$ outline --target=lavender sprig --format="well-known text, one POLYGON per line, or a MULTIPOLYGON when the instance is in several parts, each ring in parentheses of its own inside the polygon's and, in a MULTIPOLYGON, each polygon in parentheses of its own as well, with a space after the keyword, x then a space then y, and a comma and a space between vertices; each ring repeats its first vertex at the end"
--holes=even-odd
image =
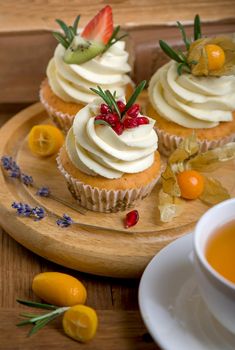
POLYGON ((7 171, 10 177, 16 178, 20 178, 21 174, 20 168, 19 167, 15 161, 13 161, 12 157, 8 156, 3 156, 1 159, 1 164, 3 168, 7 171))
POLYGON ((18 215, 23 217, 30 217, 34 218, 35 221, 39 221, 45 217, 45 210, 41 207, 32 207, 29 205, 24 203, 18 202, 13 202, 12 204, 12 208, 16 209, 18 215))
POLYGON ((63 214, 63 218, 61 219, 59 219, 56 221, 57 225, 63 228, 69 227, 70 225, 74 223, 74 222, 67 214, 63 214))
POLYGON ((50 195, 50 191, 48 187, 42 187, 38 189, 36 193, 36 195, 43 197, 49 197, 50 195))
POLYGON ((26 175, 28 174, 21 173, 20 178, 20 179, 24 185, 25 184, 27 186, 32 186, 33 184, 33 180, 32 176, 26 175))

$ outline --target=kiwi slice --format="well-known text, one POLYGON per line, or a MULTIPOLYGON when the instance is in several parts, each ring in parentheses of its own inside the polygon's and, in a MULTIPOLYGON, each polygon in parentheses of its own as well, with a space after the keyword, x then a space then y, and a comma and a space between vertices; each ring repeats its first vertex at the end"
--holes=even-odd
POLYGON ((64 56, 64 61, 68 64, 81 64, 86 62, 90 60, 98 55, 102 53, 106 46, 102 43, 97 42, 85 39, 80 36, 75 36, 72 42, 68 48, 66 50, 64 56))

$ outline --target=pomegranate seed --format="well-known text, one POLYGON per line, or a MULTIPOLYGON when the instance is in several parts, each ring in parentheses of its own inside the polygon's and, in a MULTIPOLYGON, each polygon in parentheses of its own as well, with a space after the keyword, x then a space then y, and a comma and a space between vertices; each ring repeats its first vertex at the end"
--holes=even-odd
POLYGON ((118 101, 117 102, 118 108, 121 113, 125 111, 126 106, 124 102, 120 100, 118 101))
POLYGON ((143 116, 144 117, 137 117, 136 120, 138 125, 150 124, 149 123, 149 119, 148 118, 143 116))
POLYGON ((100 110, 101 114, 107 115, 106 114, 110 113, 110 109, 109 109, 108 105, 107 105, 103 103, 102 103, 100 107, 100 110))
POLYGON ((125 118, 124 123, 123 121, 124 125, 124 128, 128 129, 130 128, 134 128, 138 126, 136 119, 132 118, 125 118))
POLYGON ((103 115, 97 115, 95 118, 95 120, 105 120, 105 116, 103 115))
POLYGON ((133 104, 127 111, 127 115, 133 118, 136 118, 138 115, 140 111, 140 107, 139 104, 133 104))
POLYGON ((126 214, 125 223, 124 221, 125 227, 126 228, 128 228, 133 226, 136 225, 139 219, 139 214, 137 210, 134 210, 126 214))
POLYGON ((117 114, 113 113, 110 113, 105 116, 105 120, 113 127, 119 122, 119 118, 117 114))
POLYGON ((124 127, 123 122, 122 124, 119 120, 113 128, 113 130, 118 134, 116 135, 121 135, 123 133, 124 127))

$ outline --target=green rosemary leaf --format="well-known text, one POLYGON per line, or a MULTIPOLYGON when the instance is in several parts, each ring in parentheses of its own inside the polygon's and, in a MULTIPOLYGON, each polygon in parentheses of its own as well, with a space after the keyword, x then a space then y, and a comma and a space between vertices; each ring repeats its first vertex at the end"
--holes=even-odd
POLYGON ((77 34, 77 30, 78 24, 80 20, 80 15, 78 15, 75 20, 73 24, 73 29, 75 36, 77 34))
POLYGON ((41 329, 47 324, 51 321, 55 319, 55 318, 59 316, 56 314, 42 320, 37 321, 33 327, 31 329, 28 334, 28 336, 31 336, 41 329))
POLYGON ((57 32, 52 32, 53 35, 58 42, 67 49, 69 46, 69 44, 63 36, 63 35, 57 32))
POLYGON ((122 114, 124 115, 129 108, 133 105, 137 98, 144 88, 146 84, 146 80, 145 80, 141 82, 136 88, 134 92, 128 101, 126 105, 125 111, 122 114))
POLYGON ((109 107, 111 109, 112 109, 112 105, 110 101, 105 94, 102 89, 98 86, 98 90, 94 89, 95 88, 90 88, 91 92, 92 91, 101 97, 104 101, 109 107))
POLYGON ((177 68, 177 72, 179 76, 180 75, 182 74, 182 71, 185 65, 185 63, 180 63, 177 68))
POLYGON ((98 120, 95 120, 94 123, 96 125, 105 125, 109 126, 111 125, 104 120, 100 120, 102 119, 98 120))
POLYGON ((22 321, 15 325, 18 327, 20 327, 28 324, 32 324, 33 322, 32 323, 31 319, 26 319, 22 321))
POLYGON ((186 47, 187 51, 189 50, 190 44, 190 40, 187 38, 184 27, 183 26, 179 21, 177 21, 177 25, 180 31, 181 31, 182 37, 186 47))
POLYGON ((16 301, 21 304, 24 305, 31 307, 39 308, 44 309, 50 309, 54 310, 58 309, 58 307, 50 304, 46 304, 37 302, 21 300, 22 299, 17 299, 16 301))
POLYGON ((39 316, 36 314, 29 313, 25 312, 21 312, 23 313, 20 313, 20 316, 28 318, 33 318, 39 316))
POLYGON ((104 49, 103 52, 107 51, 109 48, 117 42, 128 36, 128 34, 123 34, 122 36, 118 37, 117 36, 120 30, 120 26, 117 26, 114 30, 107 44, 106 44, 104 49))
POLYGON ((75 35, 74 36, 73 27, 71 26, 69 26, 68 29, 67 39, 70 44, 72 42, 75 35))
POLYGON ((70 41, 72 41, 76 34, 75 35, 74 30, 72 26, 69 26, 69 29, 72 40, 70 41))
POLYGON ((179 57, 181 58, 183 62, 182 63, 184 62, 187 63, 187 58, 185 54, 179 49, 178 52, 179 57))
POLYGON ((113 31, 113 32, 107 44, 106 43, 106 47, 110 47, 111 45, 112 40, 116 37, 120 29, 120 26, 117 26, 113 31))
POLYGON ((167 43, 162 40, 159 40, 159 44, 161 48, 165 53, 168 56, 172 59, 176 61, 177 62, 182 63, 182 59, 181 59, 176 51, 170 47, 167 43))
POLYGON ((200 39, 202 37, 201 30, 201 25, 200 16, 197 14, 194 19, 194 40, 200 39))
POLYGON ((107 96, 108 96, 111 102, 113 107, 117 114, 118 114, 119 118, 121 118, 121 114, 119 110, 118 106, 115 99, 112 94, 109 90, 107 90, 105 91, 106 95, 107 96))
POLYGON ((70 36, 69 35, 69 29, 68 27, 65 23, 65 22, 60 19, 56 19, 56 21, 62 29, 64 32, 66 37, 70 36))

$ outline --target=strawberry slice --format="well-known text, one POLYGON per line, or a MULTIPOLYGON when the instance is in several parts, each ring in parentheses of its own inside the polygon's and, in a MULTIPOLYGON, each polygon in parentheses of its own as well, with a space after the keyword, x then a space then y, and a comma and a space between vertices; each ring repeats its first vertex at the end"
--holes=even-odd
POLYGON ((87 24, 83 31, 81 35, 84 38, 88 40, 93 40, 100 43, 107 44, 114 30, 113 25, 112 8, 108 5, 107 5, 87 24))

